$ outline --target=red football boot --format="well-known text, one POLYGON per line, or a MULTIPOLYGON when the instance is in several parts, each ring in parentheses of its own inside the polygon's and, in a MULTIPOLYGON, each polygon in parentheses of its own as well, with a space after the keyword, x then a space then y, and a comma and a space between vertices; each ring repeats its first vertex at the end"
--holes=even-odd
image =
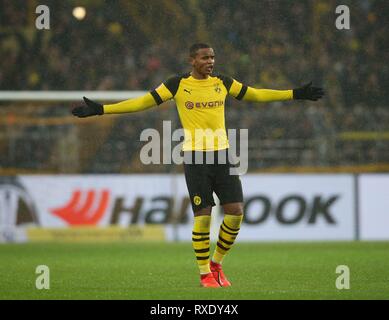
POLYGON ((202 287, 215 288, 219 288, 220 286, 218 282, 215 279, 212 273, 213 272, 205 274, 200 275, 200 284, 202 287))
POLYGON ((215 280, 223 287, 227 287, 231 286, 231 284, 226 277, 222 269, 222 265, 214 262, 211 259, 210 264, 210 268, 215 280))

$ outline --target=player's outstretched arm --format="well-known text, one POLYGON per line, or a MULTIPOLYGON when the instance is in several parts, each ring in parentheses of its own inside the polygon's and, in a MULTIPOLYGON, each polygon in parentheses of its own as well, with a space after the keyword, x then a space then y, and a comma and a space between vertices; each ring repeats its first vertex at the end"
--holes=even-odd
POLYGON ((146 95, 136 98, 123 101, 115 104, 111 104, 103 105, 87 98, 83 97, 85 105, 75 107, 72 111, 72 114, 80 118, 98 115, 118 113, 128 113, 135 112, 147 109, 157 104, 151 93, 146 94, 146 95))
POLYGON ((301 87, 291 90, 278 90, 262 89, 258 89, 250 87, 247 87, 247 91, 243 97, 243 100, 257 102, 263 102, 282 101, 295 99, 296 100, 307 100, 316 101, 322 98, 324 94, 324 92, 322 88, 312 86, 312 82, 311 82, 301 87))
POLYGON ((145 110, 157 105, 155 100, 151 93, 147 93, 147 94, 136 98, 127 100, 114 104, 108 104, 103 106, 104 114, 125 113, 129 113, 141 111, 145 110))

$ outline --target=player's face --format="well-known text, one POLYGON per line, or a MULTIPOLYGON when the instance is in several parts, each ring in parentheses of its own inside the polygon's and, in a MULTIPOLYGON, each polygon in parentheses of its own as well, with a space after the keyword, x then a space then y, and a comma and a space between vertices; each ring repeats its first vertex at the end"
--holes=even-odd
POLYGON ((211 48, 202 48, 197 51, 197 53, 196 57, 191 59, 191 63, 193 68, 195 69, 197 73, 203 76, 207 76, 211 74, 212 73, 215 61, 215 57, 214 50, 211 48))

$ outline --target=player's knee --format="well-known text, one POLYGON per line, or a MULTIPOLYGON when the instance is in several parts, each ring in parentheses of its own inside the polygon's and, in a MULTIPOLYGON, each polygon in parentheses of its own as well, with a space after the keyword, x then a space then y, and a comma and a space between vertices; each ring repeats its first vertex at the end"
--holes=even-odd
POLYGON ((205 208, 200 209, 195 212, 194 211, 194 216, 208 215, 212 215, 211 214, 212 207, 210 206, 205 208))
POLYGON ((225 214, 234 215, 243 215, 243 204, 239 202, 235 203, 231 203, 223 205, 223 209, 225 214))

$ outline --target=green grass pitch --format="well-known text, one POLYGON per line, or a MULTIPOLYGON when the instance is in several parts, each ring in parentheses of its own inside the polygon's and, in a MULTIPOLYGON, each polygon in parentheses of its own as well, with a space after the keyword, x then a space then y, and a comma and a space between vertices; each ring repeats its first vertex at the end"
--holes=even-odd
POLYGON ((55 244, 0 244, 0 299, 145 299, 202 300, 237 299, 259 300, 282 299, 389 299, 389 242, 309 242, 277 243, 251 243, 237 242, 225 260, 223 266, 233 286, 229 288, 206 289, 200 288, 197 268, 191 243, 55 244), (47 265, 50 269, 50 289, 36 290, 35 281, 38 276, 35 272, 37 265, 47 265), (335 268, 339 265, 348 265, 350 272, 350 289, 338 290, 335 285, 338 275, 335 268))

